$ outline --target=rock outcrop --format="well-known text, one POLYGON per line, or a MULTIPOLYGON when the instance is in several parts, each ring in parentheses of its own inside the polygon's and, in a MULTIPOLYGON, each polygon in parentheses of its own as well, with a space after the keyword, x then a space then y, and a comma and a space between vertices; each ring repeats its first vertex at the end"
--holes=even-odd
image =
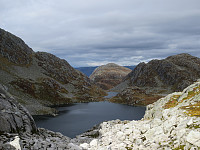
POLYGON ((10 33, 0 29, 0 83, 7 86, 10 92, 14 97, 17 101, 24 105, 30 112, 30 113, 35 115, 42 114, 52 114, 56 113, 55 109, 51 108, 48 106, 65 104, 79 102, 83 102, 98 101, 103 96, 107 94, 104 91, 92 83, 89 78, 79 71, 74 69, 67 61, 59 58, 51 54, 44 52, 35 52, 24 43, 21 39, 10 33))
POLYGON ((147 106, 147 110, 143 119, 138 121, 125 121, 115 120, 101 123, 98 128, 98 132, 94 130, 97 136, 87 141, 88 137, 92 137, 92 135, 87 136, 83 135, 71 140, 73 143, 81 149, 95 150, 100 149, 106 150, 111 149, 123 149, 121 150, 131 149, 135 150, 140 149, 150 150, 159 149, 186 149, 184 150, 193 149, 200 149, 200 82, 196 82, 182 91, 184 92, 177 92, 170 94, 165 97, 160 99, 156 102, 147 106))
POLYGON ((20 104, 14 100, 12 96, 8 93, 5 86, 1 85, 0 86, 0 134, 7 133, 15 133, 24 132, 33 133, 37 131, 37 129, 34 121, 32 117, 26 109, 20 104))
POLYGON ((89 78, 96 84, 103 89, 108 90, 119 84, 126 75, 131 72, 131 70, 125 67, 123 67, 113 63, 109 63, 109 64, 101 66, 95 69, 93 73, 91 74, 89 78))
POLYGON ((143 104, 143 105, 151 103, 159 99, 160 97, 176 91, 181 91, 188 86, 197 80, 200 76, 200 58, 195 57, 188 54, 181 54, 168 57, 162 60, 153 60, 148 63, 141 63, 137 65, 135 69, 125 77, 124 81, 114 88, 113 89, 121 92, 118 95, 111 100, 111 101, 115 102, 119 102, 127 104, 143 104), (138 89, 144 93, 142 94, 137 93, 138 89), (150 94, 151 99, 148 99, 150 94), (138 100, 139 96, 141 98, 138 100))

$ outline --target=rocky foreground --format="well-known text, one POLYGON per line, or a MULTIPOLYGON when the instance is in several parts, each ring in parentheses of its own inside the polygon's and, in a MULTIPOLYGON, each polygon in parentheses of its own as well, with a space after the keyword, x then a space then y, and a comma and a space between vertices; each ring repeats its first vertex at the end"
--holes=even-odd
MULTIPOLYGON (((141 149, 147 149, 151 150, 158 149, 187 149, 194 150, 200 149, 200 82, 196 82, 187 88, 182 92, 177 92, 170 94, 166 97, 162 98, 153 104, 148 105, 145 115, 143 119, 138 121, 121 121, 119 120, 104 122, 100 124, 98 132, 99 137, 95 138, 89 143, 78 143, 80 149, 100 150, 110 149, 115 150, 122 149, 120 150, 141 149)), ((81 139, 80 137, 77 139, 81 139)))
MULTIPOLYGON (((17 128, 19 129, 23 129, 24 133, 19 130, 11 130, 10 133, 1 131, 0 140, 0 149, 11 149, 11 147, 15 147, 15 149, 40 149, 55 150, 53 149, 61 150, 65 149, 76 150, 115 150, 138 150, 147 149, 151 150, 158 149, 175 149, 196 150, 200 149, 200 82, 196 82, 185 89, 181 92, 176 92, 158 100, 158 101, 153 104, 148 105, 144 118, 138 121, 125 121, 115 120, 104 122, 87 132, 80 135, 73 139, 66 137, 59 133, 52 132, 45 129, 39 129, 35 130, 34 124, 30 122, 31 118, 27 118, 29 123, 24 122, 26 126, 31 126, 31 128, 17 128)), ((15 116, 21 114, 9 112, 1 108, 1 116, 8 116, 7 119, 12 120, 11 114, 15 116)), ((2 126, 2 119, 0 119, 0 126, 2 126)), ((2 99, 6 100, 4 95, 2 99)))

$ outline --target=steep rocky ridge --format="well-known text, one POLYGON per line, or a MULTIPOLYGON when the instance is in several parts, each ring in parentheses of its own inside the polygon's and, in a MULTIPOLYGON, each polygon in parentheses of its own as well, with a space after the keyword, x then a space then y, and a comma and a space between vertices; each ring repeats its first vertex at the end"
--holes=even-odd
POLYGON ((21 39, 10 33, 0 29, 0 83, 7 86, 10 93, 34 115, 43 114, 52 114, 56 111, 48 106, 80 102, 99 101, 101 97, 105 95, 105 92, 92 83, 89 78, 79 71, 74 69, 66 60, 63 60, 51 54, 44 52, 35 52, 24 43, 21 39))
POLYGON ((127 68, 123 67, 113 63, 109 63, 109 64, 101 66, 95 69, 93 73, 91 74, 89 78, 96 84, 103 89, 108 90, 119 84, 126 75, 131 72, 131 70, 127 68))
POLYGON ((183 54, 174 55, 162 60, 153 60, 148 63, 141 63, 137 65, 135 69, 125 77, 124 81, 112 90, 122 91, 116 96, 111 101, 124 103, 133 105, 137 103, 140 104, 147 104, 151 103, 155 101, 162 96, 170 93, 176 91, 182 91, 186 87, 191 84, 195 81, 200 77, 200 58, 195 57, 188 54, 183 53, 183 54), (135 90, 136 89, 144 92, 142 93, 138 94, 135 90), (153 99, 146 99, 145 97, 149 97, 149 95, 153 99), (139 102, 138 100, 139 97, 139 102))

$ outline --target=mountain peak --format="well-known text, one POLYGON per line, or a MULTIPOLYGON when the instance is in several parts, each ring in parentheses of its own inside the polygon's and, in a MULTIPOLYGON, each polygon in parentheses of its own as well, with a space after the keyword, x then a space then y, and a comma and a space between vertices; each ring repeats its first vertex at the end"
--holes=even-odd
POLYGON ((159 60, 153 60, 147 63, 140 63, 125 79, 122 83, 115 88, 115 90, 120 89, 121 93, 116 97, 115 101, 121 101, 122 103, 126 103, 130 104, 141 103, 146 104, 151 103, 157 100, 161 96, 171 93, 171 92, 180 91, 199 79, 200 75, 200 58, 195 57, 189 54, 184 53, 176 55, 170 56, 165 59, 159 60), (137 103, 136 101, 136 98, 140 97, 137 103), (131 88, 129 87, 137 87, 140 89, 131 88), (141 101, 142 97, 146 97, 141 101), (126 95, 126 97, 122 96, 126 95))
POLYGON ((27 45, 26 45, 24 41, 18 37, 2 29, 0 29, 0 52, 1 56, 7 59, 11 62, 20 65, 29 65, 32 60, 32 54, 34 53, 32 49, 27 45))
POLYGON ((131 69, 126 68, 113 63, 111 63, 104 65, 100 66, 94 70, 90 77, 91 80, 102 88, 106 90, 110 89, 119 84, 126 75, 131 72, 131 69))

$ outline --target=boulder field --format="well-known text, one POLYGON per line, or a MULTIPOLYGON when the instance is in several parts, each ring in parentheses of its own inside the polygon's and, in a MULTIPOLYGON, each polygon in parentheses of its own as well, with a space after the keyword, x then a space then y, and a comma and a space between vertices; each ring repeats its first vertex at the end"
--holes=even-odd
MULTIPOLYGON (((65 149, 76 150, 132 150, 143 149, 147 150, 158 149, 164 149, 168 150, 172 149, 176 150, 180 149, 191 150, 196 150, 200 149, 200 81, 198 81, 188 87, 181 92, 172 93, 152 104, 148 105, 143 119, 136 121, 127 121, 113 120, 101 123, 101 124, 82 134, 73 139, 71 139, 59 133, 57 133, 44 129, 39 128, 33 132, 29 132, 32 130, 26 130, 22 126, 25 132, 21 132, 21 129, 9 132, 6 129, 5 132, 1 131, 0 140, 1 149, 5 149, 10 146, 20 147, 20 149, 43 149, 52 150, 56 149, 61 150, 65 149)), ((21 115, 20 110, 14 113, 10 112, 9 115, 21 115)), ((1 115, 6 111, 1 107, 1 115)), ((27 125, 33 127, 32 124, 28 123, 27 125)), ((28 122, 33 119, 28 118, 28 122)), ((8 120, 12 120, 11 116, 8 120)), ((0 126, 2 126, 2 122, 0 122, 0 126)), ((28 129, 35 129, 29 127, 28 129)), ((14 106, 18 108, 18 105, 14 106)), ((2 96, 6 99, 4 95, 2 96)))

